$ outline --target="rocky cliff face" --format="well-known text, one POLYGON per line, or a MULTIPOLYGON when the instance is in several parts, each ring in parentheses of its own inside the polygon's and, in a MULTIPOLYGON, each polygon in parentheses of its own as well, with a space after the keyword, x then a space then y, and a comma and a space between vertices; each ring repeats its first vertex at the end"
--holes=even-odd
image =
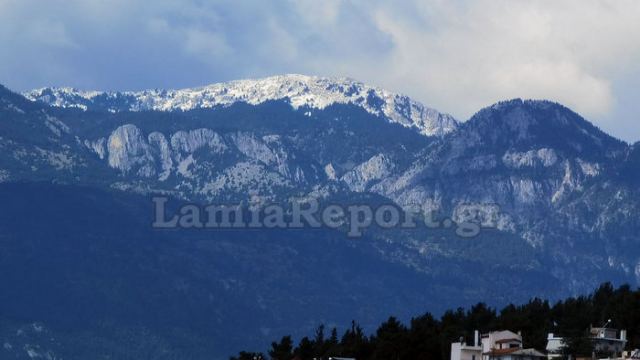
POLYGON ((627 281, 639 282, 636 269, 640 259, 635 251, 619 251, 640 240, 628 230, 636 224, 632 214, 638 200, 637 187, 629 183, 634 176, 618 174, 633 166, 628 165, 633 148, 607 135, 568 109, 553 103, 514 100, 492 106, 479 112, 452 135, 424 149, 421 157, 406 169, 396 173, 371 186, 370 190, 404 205, 414 204, 438 210, 458 220, 473 219, 526 242, 520 252, 537 252, 548 269, 561 282, 578 291, 587 282, 595 282, 602 278, 595 274, 600 271, 627 281))
MULTIPOLYGON (((567 108, 551 102, 512 100, 484 108, 463 124, 405 97, 350 80, 287 76, 214 85, 198 89, 113 93, 76 91, 71 89, 43 89, 26 93, 27 98, 0 87, 0 182, 10 208, 0 208, 0 249, 11 256, 0 257, 3 274, 15 273, 14 294, 23 294, 23 301, 0 300, 33 321, 59 322, 22 286, 25 271, 44 289, 60 282, 111 307, 113 299, 130 298, 121 288, 149 290, 181 303, 186 297, 207 316, 207 324, 195 330, 190 314, 181 314, 171 323, 205 344, 221 328, 255 344, 286 331, 300 318, 307 333, 320 322, 346 324, 354 318, 373 325, 392 313, 404 316, 482 301, 497 305, 538 296, 553 298, 585 292, 604 281, 640 283, 640 192, 640 147, 615 140, 567 108), (159 236, 148 228, 146 202, 137 196, 160 193, 188 202, 286 202, 297 197, 313 197, 329 203, 389 203, 439 214, 457 223, 474 222, 483 228, 477 237, 463 238, 447 227, 385 230, 377 228, 367 229, 363 241, 340 239, 341 232, 232 232, 163 234, 161 247, 146 240, 159 236), (79 211, 84 224, 76 232, 49 200, 67 205, 66 211, 79 211), (43 226, 24 226, 32 209, 20 200, 29 195, 43 226), (72 276, 63 271, 70 263, 78 267, 72 276), (244 304, 240 315, 233 304, 244 304), (152 277, 157 282, 132 281, 152 277), (95 295, 97 289, 113 296, 95 295), (22 214, 17 223, 14 208, 22 214), (217 313, 208 312, 214 302, 217 313)), ((125 301, 115 307, 128 306, 148 326, 157 316, 125 301)), ((221 358, 237 349, 216 343, 221 358)), ((160 302, 156 311, 175 310, 174 304, 160 302)), ((54 307, 66 306, 66 292, 54 307)))
MULTIPOLYGON (((419 207, 424 211, 435 211, 458 222, 473 220, 488 230, 476 240, 460 240, 449 232, 394 231, 372 232, 380 258, 437 278, 455 267, 458 279, 473 279, 478 268, 504 267, 508 284, 516 284, 532 272, 543 272, 558 282, 548 286, 550 295, 582 292, 605 280, 640 282, 640 257, 637 214, 638 205, 637 146, 630 146, 609 136, 567 108, 551 102, 511 100, 485 108, 461 125, 451 118, 407 98, 350 80, 286 76, 213 85, 198 89, 112 93, 78 91, 70 89, 41 89, 25 94, 32 102, 6 91, 2 103, 0 181, 8 182, 45 179, 143 193, 163 193, 191 201, 233 201, 259 197, 267 201, 283 201, 300 196, 348 200, 370 195, 406 207, 419 207)), ((477 282, 477 291, 493 282, 488 278, 477 282)))

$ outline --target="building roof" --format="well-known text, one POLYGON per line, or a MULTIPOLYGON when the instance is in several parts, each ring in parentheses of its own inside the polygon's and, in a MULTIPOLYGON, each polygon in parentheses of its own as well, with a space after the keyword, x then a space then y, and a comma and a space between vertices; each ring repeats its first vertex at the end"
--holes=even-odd
POLYGON ((538 357, 543 358, 547 356, 539 351, 535 349, 531 348, 527 349, 513 348, 509 348, 507 349, 493 349, 490 351, 483 354, 483 355, 494 356, 511 355, 515 357, 519 356, 538 357))

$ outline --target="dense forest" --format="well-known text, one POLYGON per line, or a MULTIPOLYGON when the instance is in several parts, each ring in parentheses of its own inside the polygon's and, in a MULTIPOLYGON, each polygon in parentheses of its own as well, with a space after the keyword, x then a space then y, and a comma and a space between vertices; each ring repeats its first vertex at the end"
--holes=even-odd
POLYGON ((541 350, 545 349, 547 336, 550 332, 566 338, 565 353, 575 355, 591 355, 592 349, 587 335, 590 326, 600 326, 611 319, 611 327, 628 330, 628 349, 640 348, 640 290, 624 285, 616 289, 611 283, 605 283, 589 296, 574 297, 552 304, 547 301, 536 298, 523 305, 508 305, 499 311, 480 303, 468 309, 459 308, 445 312, 439 319, 429 313, 412 318, 407 325, 392 317, 381 324, 373 334, 367 334, 355 321, 341 336, 335 328, 329 330, 320 324, 315 333, 301 339, 296 344, 290 335, 273 342, 267 354, 243 351, 230 360, 272 359, 277 360, 310 360, 315 358, 342 357, 352 357, 359 360, 376 359, 418 359, 449 360, 451 342, 459 341, 462 336, 470 343, 475 329, 485 332, 497 330, 509 330, 522 332, 525 347, 531 347, 541 350))

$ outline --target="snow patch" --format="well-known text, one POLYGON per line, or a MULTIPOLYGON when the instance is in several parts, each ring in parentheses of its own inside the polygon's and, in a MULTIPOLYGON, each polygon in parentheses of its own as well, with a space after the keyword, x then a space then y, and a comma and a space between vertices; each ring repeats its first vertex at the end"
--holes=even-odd
MULTIPOLYGON (((186 111, 199 108, 212 108, 218 106, 225 106, 238 102, 244 102, 255 105, 268 101, 287 99, 294 109, 306 107, 316 109, 323 109, 334 104, 352 104, 360 107, 372 114, 386 117, 389 121, 417 129, 421 133, 428 136, 443 136, 458 129, 458 122, 448 114, 443 114, 403 95, 393 93, 377 87, 373 87, 347 78, 329 78, 291 74, 258 79, 249 79, 209 85, 204 87, 176 90, 148 90, 137 92, 111 92, 81 91, 71 88, 47 88, 34 90, 23 93, 25 97, 33 101, 39 100, 53 106, 64 107, 75 107, 85 110, 98 99, 122 99, 128 101, 123 104, 125 110, 138 111, 150 110, 161 111, 186 111)), ((119 111, 121 108, 107 107, 111 111, 119 111)), ((305 116, 311 116, 311 111, 305 110, 305 116)))

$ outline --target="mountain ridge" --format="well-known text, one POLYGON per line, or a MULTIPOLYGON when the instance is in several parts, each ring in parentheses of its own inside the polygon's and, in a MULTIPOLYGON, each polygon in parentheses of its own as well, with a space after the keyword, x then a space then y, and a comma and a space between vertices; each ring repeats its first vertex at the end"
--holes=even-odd
MULTIPOLYGON (((289 98, 269 100, 255 104, 243 101, 185 111, 108 111, 107 107, 84 110, 30 101, 15 93, 0 94, 0 183, 42 182, 88 187, 116 193, 123 198, 160 194, 191 203, 236 203, 253 199, 265 204, 286 204, 300 198, 345 204, 390 204, 404 208, 412 207, 450 219, 454 224, 474 222, 483 228, 476 238, 460 238, 450 229, 367 229, 361 243, 368 247, 366 259, 355 258, 342 261, 390 264, 420 278, 420 294, 456 299, 460 304, 483 301, 498 305, 531 297, 531 288, 552 298, 585 293, 604 281, 640 283, 640 223, 636 218, 640 204, 638 144, 629 145, 608 135, 571 110, 551 101, 510 100, 489 106, 444 136, 425 136, 413 126, 406 126, 366 110, 361 103, 332 103, 323 108, 293 107, 289 98)), ((290 310, 276 307, 300 293, 314 294, 314 283, 291 282, 270 290, 249 277, 231 275, 212 294, 237 301, 224 289, 238 287, 262 296, 238 299, 257 312, 268 298, 275 314, 290 310)), ((265 246, 283 257, 275 268, 272 259, 249 248, 220 249, 220 258, 241 257, 244 263, 256 264, 264 274, 297 274, 292 259, 301 253, 295 242, 300 233, 282 232, 293 241, 284 248, 277 240, 265 246)), ((372 317, 386 316, 391 306, 408 303, 400 294, 389 294, 385 283, 332 261, 329 269, 321 268, 337 280, 347 278, 366 279, 369 293, 387 299, 370 306, 372 317)), ((308 310, 323 306, 310 300, 307 307, 296 307, 297 313, 307 314, 306 324, 322 322, 323 313, 308 310)), ((347 291, 331 295, 334 301, 352 303, 352 294, 347 291)), ((251 233, 214 233, 220 239, 236 236, 254 237, 251 233)), ((338 231, 327 236, 339 243, 338 231)), ((413 313, 423 310, 413 301, 413 313)), ((89 237, 102 236, 87 230, 89 237)), ((125 98, 119 104, 129 106, 125 98)))
POLYGON ((74 107, 82 109, 103 109, 111 112, 148 110, 165 111, 182 111, 228 105, 240 101, 255 105, 270 100, 288 99, 293 108, 308 107, 312 109, 322 109, 334 103, 345 103, 358 105, 372 114, 385 116, 391 121, 407 127, 413 127, 426 136, 442 136, 457 129, 458 122, 451 116, 430 108, 404 95, 393 93, 378 87, 373 87, 349 78, 334 78, 287 74, 258 79, 250 79, 211 84, 206 86, 174 90, 150 90, 117 92, 83 91, 72 88, 44 88, 23 92, 24 96, 33 101, 38 100, 57 107, 74 107))

